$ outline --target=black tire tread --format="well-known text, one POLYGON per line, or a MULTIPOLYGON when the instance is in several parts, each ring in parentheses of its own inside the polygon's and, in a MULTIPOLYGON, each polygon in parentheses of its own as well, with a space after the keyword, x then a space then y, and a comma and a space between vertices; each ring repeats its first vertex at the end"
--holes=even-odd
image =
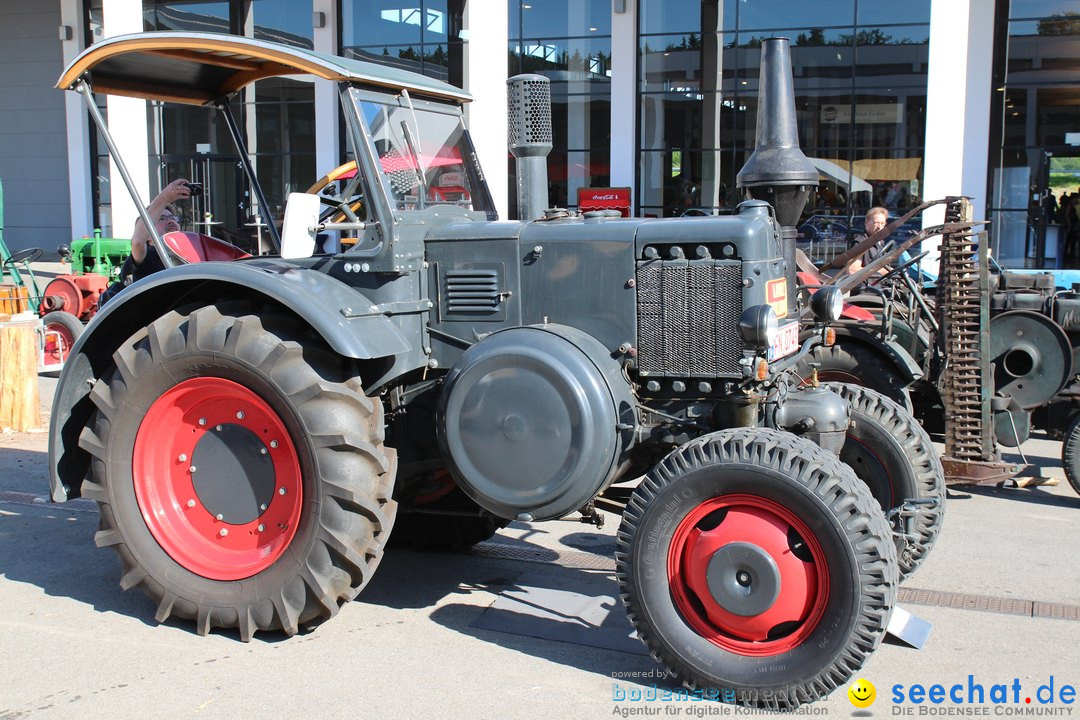
POLYGON ((875 500, 847 466, 812 443, 787 433, 758 428, 737 428, 712 433, 687 443, 666 457, 636 488, 625 510, 617 535, 616 570, 622 598, 630 621, 656 661, 671 672, 690 690, 707 690, 713 683, 706 678, 683 675, 674 652, 653 631, 652 623, 635 595, 630 576, 634 537, 645 512, 660 490, 692 468, 723 462, 738 462, 779 468, 816 495, 838 519, 856 556, 860 575, 860 604, 855 630, 843 651, 825 663, 818 675, 800 684, 781 688, 775 697, 749 703, 755 706, 778 710, 789 710, 824 697, 849 680, 858 671, 883 639, 897 592, 896 552, 888 525, 875 500))
POLYGON ((246 642, 258 631, 281 630, 292 636, 303 623, 328 619, 365 586, 381 559, 394 520, 396 504, 391 498, 396 468, 394 452, 383 445, 382 405, 363 396, 360 382, 349 367, 327 350, 303 346, 304 330, 280 315, 230 314, 246 308, 234 304, 205 306, 186 312, 171 311, 137 333, 114 354, 115 366, 100 377, 90 395, 98 411, 80 438, 80 446, 92 455, 91 475, 82 493, 99 504, 100 518, 95 543, 113 548, 121 560, 123 589, 140 585, 156 604, 155 619, 160 623, 172 617, 194 620, 197 632, 204 635, 214 628, 235 628, 246 642), (149 574, 126 538, 124 525, 115 518, 106 462, 111 420, 146 369, 170 356, 193 352, 225 354, 268 378, 290 402, 309 437, 332 438, 330 442, 311 442, 314 463, 326 501, 319 502, 314 541, 296 574, 276 590, 230 604, 185 595, 176 582, 149 574))
POLYGON ((1067 480, 1074 491, 1080 494, 1080 413, 1071 420, 1062 445, 1062 465, 1067 480))
POLYGON ((902 447, 914 470, 919 497, 936 501, 933 505, 919 506, 913 528, 916 538, 897 553, 902 582, 913 575, 929 554, 939 536, 944 520, 946 492, 944 472, 940 457, 929 436, 913 416, 888 397, 869 388, 842 383, 824 383, 824 385, 848 400, 853 410, 880 424, 902 447))

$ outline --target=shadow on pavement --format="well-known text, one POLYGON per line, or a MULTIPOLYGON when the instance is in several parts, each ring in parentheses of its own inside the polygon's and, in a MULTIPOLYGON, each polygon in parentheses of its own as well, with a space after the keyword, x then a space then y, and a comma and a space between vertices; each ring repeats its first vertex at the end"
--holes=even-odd
POLYGON ((1050 493, 1038 487, 1020 488, 1001 488, 993 486, 955 486, 953 490, 980 496, 998 498, 1006 500, 1056 507, 1080 509, 1080 497, 1050 493))
MULTIPOLYGON (((608 677, 631 671, 656 673, 658 686, 665 687, 662 670, 648 655, 644 645, 630 634, 632 630, 618 595, 618 585, 609 573, 533 562, 528 563, 468 553, 426 553, 395 549, 387 553, 369 587, 357 598, 357 604, 370 604, 393 608, 432 609, 430 619, 447 628, 494 645, 608 677)), ((518 545, 542 555, 546 548, 500 536, 499 543, 518 545)))
MULTIPOLYGON (((119 588, 120 567, 114 553, 99 549, 94 545, 93 536, 97 528, 97 512, 58 504, 2 503, 0 519, 0 576, 9 581, 28 584, 39 588, 50 596, 67 598, 90 605, 97 611, 115 613, 134 618, 147 625, 155 625, 153 605, 142 592, 124 592, 119 588)), ((0 489, 6 490, 7 482, 2 482, 0 489)))

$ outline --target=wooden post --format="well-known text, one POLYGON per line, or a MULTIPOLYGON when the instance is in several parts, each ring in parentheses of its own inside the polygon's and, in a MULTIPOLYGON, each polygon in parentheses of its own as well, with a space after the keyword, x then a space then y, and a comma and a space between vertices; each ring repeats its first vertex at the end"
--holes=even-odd
POLYGON ((39 336, 37 330, 39 321, 35 320, 0 323, 0 429, 9 429, 21 432, 39 428, 41 424, 37 370, 39 336))

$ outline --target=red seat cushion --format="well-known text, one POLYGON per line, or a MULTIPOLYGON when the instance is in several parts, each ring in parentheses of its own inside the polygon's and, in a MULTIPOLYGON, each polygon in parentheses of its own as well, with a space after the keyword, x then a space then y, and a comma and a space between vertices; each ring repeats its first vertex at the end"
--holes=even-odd
POLYGON ((212 237, 192 232, 174 231, 164 235, 163 240, 170 249, 186 261, 192 263, 211 261, 229 261, 237 259, 251 257, 248 253, 229 243, 212 237))

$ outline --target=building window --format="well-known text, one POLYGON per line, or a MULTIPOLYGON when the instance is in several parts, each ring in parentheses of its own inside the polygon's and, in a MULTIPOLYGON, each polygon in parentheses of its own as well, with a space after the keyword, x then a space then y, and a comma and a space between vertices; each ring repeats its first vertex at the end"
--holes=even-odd
MULTIPOLYGON (((553 137, 553 149, 549 158, 549 203, 553 206, 577 209, 578 188, 610 186, 610 150, 611 0, 509 0, 509 74, 536 73, 548 77, 551 82, 553 137)), ((509 162, 510 188, 516 187, 515 163, 509 162)), ((510 216, 516 217, 516 193, 510 192, 510 216)))
POLYGON ((1016 267, 1080 267, 1080 105, 1075 101, 1080 80, 1080 14, 1075 3, 1064 0, 998 0, 991 129, 988 215, 995 258, 1005 265, 1016 267))
MULTIPOLYGON (((278 78, 259 81, 233 99, 233 112, 246 139, 247 148, 270 207, 257 208, 227 128, 217 112, 197 107, 148 102, 148 138, 150 150, 151 196, 178 176, 204 184, 205 194, 184 208, 185 228, 213 234, 248 248, 251 222, 256 212, 265 220, 280 220, 288 192, 305 190, 320 175, 315 165, 315 131, 314 86, 310 79, 278 78)), ((143 8, 144 30, 235 34, 308 49, 314 47, 310 7, 288 0, 146 1, 143 8)), ((105 143, 94 133, 91 167, 93 182, 95 225, 111 235, 126 235, 130 228, 110 228, 111 192, 105 143)), ((102 0, 91 0, 87 7, 87 36, 92 42, 102 40, 102 0)), ((104 98, 99 98, 99 105, 104 108, 104 98)))
POLYGON ((819 167, 820 183, 805 212, 807 221, 814 215, 837 216, 842 227, 874 205, 883 204, 899 215, 920 200, 924 139, 930 0, 889 7, 870 0, 843 0, 822 5, 789 0, 639 0, 639 143, 638 210, 643 215, 670 216, 691 212, 721 212, 740 202, 735 176, 754 148, 761 40, 777 36, 790 38, 797 114, 802 149, 819 167))
POLYGON ((462 87, 463 83, 463 64, 466 41, 462 32, 462 18, 465 0, 341 0, 341 54, 346 57, 370 61, 419 73, 462 87))

